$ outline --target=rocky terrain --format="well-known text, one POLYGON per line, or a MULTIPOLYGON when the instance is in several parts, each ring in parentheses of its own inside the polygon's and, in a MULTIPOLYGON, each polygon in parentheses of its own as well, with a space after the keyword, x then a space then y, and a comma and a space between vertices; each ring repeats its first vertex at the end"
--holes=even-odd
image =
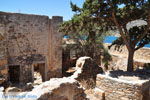
MULTIPOLYGON (((137 73, 129 73, 122 71, 112 71, 105 73, 102 69, 102 68, 97 65, 90 57, 82 57, 77 60, 76 64, 75 71, 72 76, 68 77, 58 78, 53 78, 48 81, 44 82, 40 84, 34 84, 37 82, 41 82, 40 79, 41 79, 39 73, 35 73, 36 77, 37 80, 32 84, 28 84, 25 89, 27 90, 28 88, 28 91, 20 91, 20 89, 13 87, 9 88, 6 92, 1 92, 1 96, 2 100, 132 100, 149 100, 149 95, 150 97, 149 90, 150 86, 149 85, 149 77, 146 77, 142 75, 138 76, 139 75, 138 71, 137 73)), ((4 91, 3 90, 3 89, 1 86, 0 91, 4 91)))
MULTIPOLYGON (((111 55, 112 56, 112 60, 113 61, 109 62, 109 69, 114 70, 124 70, 124 71, 126 70, 127 62, 128 52, 125 46, 123 46, 119 49, 114 47, 114 46, 110 49, 108 49, 108 51, 111 55)), ((135 52, 134 59, 134 65, 135 69, 145 67, 143 66, 147 67, 150 66, 150 48, 143 48, 139 49, 139 50, 135 52)), ((104 44, 106 48, 111 44, 104 44)))
MULTIPOLYGON (((88 91, 84 92, 86 88, 87 90, 95 88, 96 84, 96 77, 98 73, 103 73, 103 70, 89 57, 82 57, 77 60, 75 71, 76 70, 74 74, 73 75, 69 77, 57 78, 53 78, 35 87, 29 92, 25 92, 17 91, 17 88, 13 89, 9 89, 9 91, 5 92, 2 94, 1 95, 3 99, 3 100, 7 99, 8 100, 91 100, 90 92, 88 91), (17 93, 14 93, 15 92, 17 93)), ((37 79, 39 77, 38 75, 37 79)))

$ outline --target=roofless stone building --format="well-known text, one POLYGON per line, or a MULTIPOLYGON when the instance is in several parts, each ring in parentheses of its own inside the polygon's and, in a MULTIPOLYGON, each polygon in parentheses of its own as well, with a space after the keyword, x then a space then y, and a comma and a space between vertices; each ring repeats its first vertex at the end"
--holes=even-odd
POLYGON ((0 67, 4 67, 4 66, 8 68, 8 80, 15 83, 23 83, 32 82, 34 77, 33 78, 34 69, 35 67, 39 67, 41 75, 42 75, 42 80, 44 81, 48 80, 53 77, 61 77, 62 75, 62 51, 61 46, 62 34, 58 32, 58 28, 59 24, 63 22, 63 18, 59 16, 53 16, 50 20, 48 16, 34 15, 15 13, 10 13, 0 12, 0 34, 4 37, 1 41, 0 43, 1 47, 1 57, 0 57, 2 62, 3 61, 7 62, 0 66, 0 67))

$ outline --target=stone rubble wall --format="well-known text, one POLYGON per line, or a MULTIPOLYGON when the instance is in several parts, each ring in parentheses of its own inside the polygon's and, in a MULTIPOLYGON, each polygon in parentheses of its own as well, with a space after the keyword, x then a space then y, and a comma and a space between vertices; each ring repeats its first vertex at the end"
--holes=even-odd
MULTIPOLYGON (((82 57, 78 59, 76 65, 76 71, 73 75, 69 77, 57 78, 53 78, 48 81, 43 83, 40 85, 36 87, 30 92, 26 94, 26 96, 30 95, 34 95, 36 96, 35 100, 103 100, 103 93, 101 94, 97 93, 100 91, 96 91, 99 89, 95 89, 95 79, 97 74, 99 73, 103 73, 102 69, 95 63, 94 62, 90 57, 82 57), (91 94, 91 91, 86 91, 85 93, 85 89, 87 89, 88 90, 93 89, 94 87, 94 89, 91 94), (93 94, 92 94, 93 92, 95 97, 92 98, 93 94)), ((24 98, 23 100, 25 100, 24 98)))
POLYGON ((97 88, 98 88, 104 91, 105 93, 105 100, 149 100, 150 96, 148 88, 149 89, 150 87, 150 81, 141 82, 139 83, 135 81, 134 80, 130 82, 122 80, 122 82, 120 79, 114 78, 104 75, 98 74, 97 77, 96 84, 97 88), (145 95, 145 93, 147 94, 149 95, 145 95))
POLYGON ((97 65, 92 58, 88 57, 84 56, 86 57, 81 57, 77 60, 76 65, 76 71, 72 76, 72 77, 76 77, 75 79, 79 81, 82 86, 87 89, 90 89, 95 88, 96 84, 96 78, 97 74, 102 73, 103 73, 103 72, 102 68, 97 65))
POLYGON ((102 67, 101 69, 99 66, 91 59, 93 58, 87 57, 82 57, 78 59, 76 65, 76 71, 73 75, 69 77, 57 78, 53 78, 46 82, 45 82, 40 85, 36 87, 30 92, 26 94, 26 96, 30 95, 34 95, 38 98, 35 98, 35 100, 103 100, 103 92, 102 94, 98 93, 100 91, 97 89, 95 89, 95 83, 96 75, 99 73, 103 73, 102 67), (93 96, 93 92, 95 97, 92 98, 91 96, 93 96), (87 91, 89 90, 93 90, 91 91, 87 91), (86 88, 87 90, 85 93, 86 88))
POLYGON ((44 74, 46 80, 49 80, 49 78, 54 77, 61 77, 62 75, 61 68, 62 70, 62 62, 61 51, 62 53, 61 45, 62 35, 58 31, 59 24, 63 22, 63 21, 62 17, 58 16, 53 16, 50 20, 48 16, 40 15, 23 14, 17 13, 12 13, 0 12, 0 32, 4 37, 3 44, 5 44, 4 49, 6 54, 5 54, 8 59, 8 65, 20 65, 23 72, 20 72, 22 77, 21 79, 23 82, 26 81, 31 80, 31 77, 33 72, 33 68, 31 68, 33 63, 36 64, 41 63, 45 63, 44 74), (22 78, 24 79, 26 80, 22 80, 22 78))
MULTIPOLYGON (((118 78, 114 78, 104 74, 102 69, 89 57, 82 57, 77 60, 75 73, 71 76, 69 77, 57 78, 53 78, 37 86, 34 86, 33 90, 29 92, 22 93, 16 94, 18 98, 19 97, 23 96, 23 98, 17 99, 6 99, 9 100, 149 100, 150 96, 150 81, 148 80, 133 80, 129 81, 118 78)), ((7 93, 4 94, 7 95, 7 93)), ((9 92, 8 95, 9 97, 9 92)), ((10 96, 12 95, 11 93, 10 96)))
POLYGON ((48 47, 47 48, 48 43, 49 29, 49 19, 47 16, 29 15, 25 14, 9 13, 2 13, 1 11, 0 16, 1 20, 5 21, 2 23, 1 21, 1 29, 4 31, 2 31, 5 37, 8 48, 8 52, 10 57, 11 57, 26 55, 30 54, 29 55, 33 53, 47 55, 48 47))
POLYGON ((50 70, 48 72, 48 76, 49 78, 54 77, 62 77, 62 36, 63 34, 59 32, 58 28, 59 26, 63 21, 62 17, 58 16, 53 16, 51 20, 50 21, 50 34, 51 32, 49 42, 50 43, 49 48, 48 55, 49 63, 48 61, 49 66, 48 64, 50 70))

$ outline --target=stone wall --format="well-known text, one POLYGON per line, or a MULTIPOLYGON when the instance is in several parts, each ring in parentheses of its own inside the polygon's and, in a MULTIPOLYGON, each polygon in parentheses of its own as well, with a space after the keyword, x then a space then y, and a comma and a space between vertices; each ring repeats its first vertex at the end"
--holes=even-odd
MULTIPOLYGON (((29 92, 25 92, 21 93, 15 92, 13 94, 18 96, 16 97, 21 97, 23 98, 18 98, 17 100, 27 100, 25 99, 32 100, 149 100, 150 96, 150 82, 149 77, 142 75, 144 74, 133 73, 125 72, 121 71, 121 72, 112 71, 104 74, 101 68, 99 68, 95 62, 89 57, 82 57, 77 60, 75 73, 71 76, 69 77, 57 78, 53 78, 48 81, 44 82, 38 86, 34 86, 33 90, 29 92), (102 73, 100 74, 96 75, 98 74, 96 73, 102 73), (96 80, 96 85, 95 83, 96 80)), ((11 91, 15 91, 18 89, 12 89, 10 88, 8 92, 4 93, 2 93, 2 97, 4 94, 7 97, 3 99, 5 99, 13 95, 11 91)), ((16 100, 16 99, 15 96, 14 96, 14 100, 16 100)), ((30 87, 32 88, 32 84, 30 87)))
POLYGON ((150 81, 148 80, 138 80, 140 81, 135 80, 134 82, 134 80, 130 81, 132 80, 129 81, 116 78, 112 78, 112 77, 106 75, 98 74, 97 77, 96 84, 97 88, 98 88, 104 91, 105 93, 105 100, 149 100, 150 96, 149 91, 150 85, 150 81))
POLYGON ((27 79, 21 81, 27 81, 30 77, 29 81, 31 78, 33 71, 32 64, 34 64, 45 63, 44 74, 46 80, 47 80, 51 77, 61 77, 61 70, 62 64, 61 51, 62 53, 61 46, 61 33, 58 32, 58 25, 63 21, 61 17, 57 16, 53 16, 50 20, 48 16, 38 15, 21 14, 17 13, 10 13, 0 12, 0 33, 4 36, 4 40, 1 41, 3 41, 5 45, 4 47, 6 51, 6 56, 8 59, 8 65, 20 65, 23 72, 21 72, 22 76, 22 77, 27 78, 27 79), (57 75, 53 75, 52 72, 56 74, 57 75))
POLYGON ((52 70, 49 70, 48 75, 49 78, 54 77, 62 77, 62 35, 59 31, 58 33, 58 28, 60 24, 61 24, 63 20, 62 21, 62 17, 58 16, 53 16, 51 20, 50 21, 51 25, 50 23, 50 32, 54 34, 52 34, 50 35, 49 44, 50 42, 49 49, 49 56, 48 54, 49 62, 49 69, 50 69, 52 70))

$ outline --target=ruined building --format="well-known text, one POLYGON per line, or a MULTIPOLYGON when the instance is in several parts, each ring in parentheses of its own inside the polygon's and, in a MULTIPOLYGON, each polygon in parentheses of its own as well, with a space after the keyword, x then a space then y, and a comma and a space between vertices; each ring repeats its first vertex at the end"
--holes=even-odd
POLYGON ((1 78, 6 78, 12 82, 17 83, 23 83, 32 82, 34 79, 33 75, 35 67, 39 67, 41 75, 42 75, 42 80, 44 81, 48 80, 53 77, 61 77, 62 75, 62 57, 61 42, 62 34, 58 32, 58 28, 59 24, 63 21, 62 17, 58 16, 53 16, 50 20, 48 16, 37 15, 33 15, 16 13, 10 13, 0 12, 0 32, 1 36, 0 47, 0 74, 1 78), (3 76, 4 74, 8 74, 8 78, 7 75, 3 76))

